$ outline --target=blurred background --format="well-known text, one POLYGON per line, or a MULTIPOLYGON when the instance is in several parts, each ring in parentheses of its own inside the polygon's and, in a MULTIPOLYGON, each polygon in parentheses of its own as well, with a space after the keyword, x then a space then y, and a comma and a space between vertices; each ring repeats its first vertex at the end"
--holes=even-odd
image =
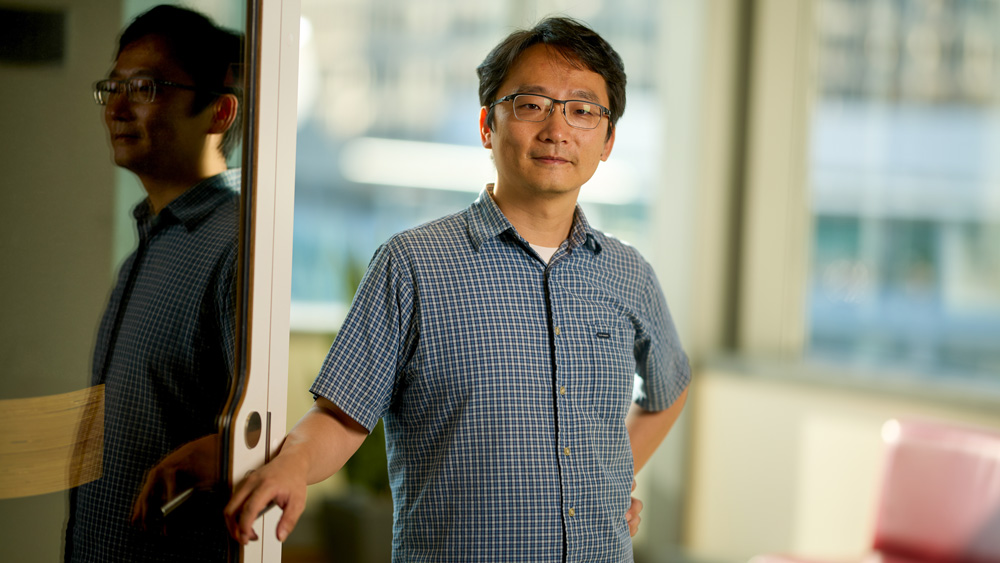
MULTIPOLYGON (((931 418, 1000 428, 1000 106, 1000 3, 996 0, 576 0, 508 0, 488 3, 453 0, 302 0, 289 398, 289 426, 312 404, 308 391, 374 249, 393 233, 465 207, 495 174, 477 135, 477 64, 500 38, 549 14, 565 14, 585 21, 611 42, 624 58, 629 79, 627 108, 619 126, 614 153, 580 194, 591 223, 636 245, 656 268, 696 372, 687 413, 641 476, 637 495, 647 503, 636 544, 636 561, 744 561, 760 552, 786 551, 836 558, 860 554, 870 545, 882 458, 881 423, 893 417, 931 418)), ((381 434, 376 433, 346 471, 311 489, 308 513, 283 550, 287 561, 383 560, 389 520, 381 434), (340 539, 334 528, 359 541, 340 539)))
MULTIPOLYGON (((609 40, 625 59, 629 97, 612 156, 582 190, 581 203, 593 225, 635 245, 655 267, 695 371, 690 398, 681 420, 641 475, 636 493, 646 504, 635 548, 638 562, 737 563, 763 552, 796 552, 827 559, 856 556, 870 545, 882 467, 881 426, 891 418, 918 417, 1000 429, 1000 0, 302 0, 288 408, 289 426, 313 403, 309 390, 375 248, 394 232, 466 207, 495 173, 479 140, 476 65, 509 32, 555 13, 582 19, 609 40)), ((0 49, 0 114, 4 269, 0 267, 0 362, 5 367, 2 398, 24 398, 85 387, 94 331, 119 261, 136 244, 127 211, 143 194, 132 176, 113 168, 90 85, 110 69, 114 35, 150 0, 0 0, 0 37, 8 37, 14 11, 53 13, 65 48, 48 60, 23 62, 0 49)), ((283 548, 285 562, 387 561, 390 515, 383 440, 378 429, 344 471, 311 489, 307 512, 283 548)), ((0 538, 11 560, 50 561, 59 559, 65 494, 0 501, 0 538)), ((191 1, 224 24, 239 28, 246 17, 245 3, 226 0, 191 1)))

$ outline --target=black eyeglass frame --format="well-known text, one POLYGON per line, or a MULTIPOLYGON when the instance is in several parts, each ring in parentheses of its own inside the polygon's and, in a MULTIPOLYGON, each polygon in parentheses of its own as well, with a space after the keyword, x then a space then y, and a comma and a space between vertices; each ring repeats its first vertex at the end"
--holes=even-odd
POLYGON ((600 124, 600 117, 607 116, 610 121, 611 114, 610 110, 604 106, 593 101, 576 99, 562 100, 540 94, 528 92, 519 92, 502 97, 491 104, 488 109, 491 113, 495 106, 501 103, 509 101, 513 101, 519 96, 533 96, 543 98, 553 102, 549 107, 548 113, 542 119, 535 121, 522 119, 517 116, 516 107, 513 115, 520 121, 533 122, 543 122, 550 116, 555 107, 556 103, 562 104, 562 112, 565 122, 572 127, 583 130, 592 130, 597 128, 600 124), (600 116, 593 127, 582 127, 571 123, 566 112, 566 105, 571 102, 576 102, 593 105, 601 109, 600 116))
POLYGON ((207 92, 212 94, 221 95, 231 93, 230 91, 218 91, 180 83, 143 76, 135 76, 123 79, 104 79, 96 81, 93 86, 94 99, 97 104, 102 106, 107 105, 107 101, 102 101, 101 96, 101 86, 110 83, 115 83, 125 85, 125 93, 130 103, 151 103, 155 101, 158 87, 162 86, 166 86, 184 89, 199 92, 207 92), (136 80, 149 80, 154 86, 153 92, 148 100, 138 100, 134 98, 132 83, 136 80))

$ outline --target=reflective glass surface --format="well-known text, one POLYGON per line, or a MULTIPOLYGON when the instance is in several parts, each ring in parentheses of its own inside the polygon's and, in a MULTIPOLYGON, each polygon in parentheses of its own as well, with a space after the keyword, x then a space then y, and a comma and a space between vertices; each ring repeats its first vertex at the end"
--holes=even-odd
MULTIPOLYGON (((147 141, 160 147, 150 154, 165 155, 165 132, 180 131, 179 121, 169 119, 170 104, 194 93, 165 85, 171 77, 152 75, 164 85, 146 107, 155 109, 139 126, 133 106, 110 118, 94 99, 94 83, 115 72, 118 33, 136 16, 158 3, 146 0, 80 0, 67 9, 31 2, 2 10, 0 18, 20 21, 11 32, 22 50, 4 49, 0 62, 0 131, 5 149, 0 156, 4 187, 0 192, 0 307, 5 313, 0 330, 0 402, 3 470, 0 474, 0 540, 6 561, 62 561, 73 486, 108 479, 110 463, 106 423, 130 391, 126 384, 118 396, 95 384, 95 355, 111 348, 120 354, 127 345, 123 339, 103 348, 98 331, 128 259, 140 246, 133 209, 148 193, 137 175, 144 166, 131 159, 147 141)), ((194 401, 204 380, 216 396, 225 397, 232 374, 217 366, 199 365, 199 369, 151 364, 142 366, 158 404, 175 403, 189 420, 204 420, 206 428, 214 426, 219 405, 194 401), (165 370, 187 374, 195 393, 157 384, 165 370)), ((221 26, 240 34, 245 26, 247 4, 236 0, 197 0, 184 5, 202 12, 221 26)), ((116 444, 115 448, 151 458, 138 471, 151 469, 159 455, 149 448, 173 448, 151 438, 163 429, 143 429, 150 440, 116 444)), ((236 171, 226 200, 238 222, 240 172, 236 171)), ((155 306, 158 300, 136 295, 126 307, 155 306)), ((142 483, 115 484, 138 501, 142 483)), ((223 167, 240 169, 241 151, 237 145, 223 167)), ((178 270, 171 270, 163 277, 178 287, 186 285, 178 270)), ((159 338, 149 346, 165 351, 177 342, 169 338, 159 338)), ((106 560, 147 560, 124 552, 107 556, 106 560)), ((207 250, 197 245, 184 248, 184 256, 199 256, 207 250)), ((96 504, 97 519, 110 518, 110 508, 96 504)), ((234 352, 228 343, 212 343, 221 355, 234 352)), ((175 320, 166 310, 158 322, 167 326, 175 320)), ((238 66, 226 81, 239 86, 238 66)), ((227 286, 230 275, 221 273, 214 281, 227 286)), ((214 460, 219 452, 209 446, 205 459, 214 460)), ((219 322, 232 320, 227 312, 218 313, 219 322)), ((106 538, 92 537, 94 544, 109 544, 106 538)), ((149 508, 158 512, 162 504, 157 500, 149 508)), ((200 309, 200 303, 187 303, 189 309, 200 309)), ((152 167, 159 157, 143 161, 152 167)), ((153 229, 167 228, 153 220, 153 229)))

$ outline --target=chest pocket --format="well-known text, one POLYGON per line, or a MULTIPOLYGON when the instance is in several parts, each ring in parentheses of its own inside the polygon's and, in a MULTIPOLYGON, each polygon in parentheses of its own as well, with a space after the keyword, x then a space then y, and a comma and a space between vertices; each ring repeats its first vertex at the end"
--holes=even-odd
POLYGON ((634 327, 623 318, 611 311, 603 312, 591 317, 591 321, 587 326, 591 366, 587 385, 594 413, 601 418, 610 419, 624 418, 631 403, 635 370, 634 345, 634 327))

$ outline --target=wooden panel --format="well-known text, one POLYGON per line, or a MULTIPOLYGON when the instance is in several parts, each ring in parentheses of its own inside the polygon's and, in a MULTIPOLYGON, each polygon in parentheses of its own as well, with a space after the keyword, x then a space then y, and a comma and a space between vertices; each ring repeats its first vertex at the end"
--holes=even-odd
POLYGON ((12 498, 39 495, 67 489, 101 478, 102 470, 104 411, 104 384, 78 391, 57 395, 0 401, 0 498, 12 498))

